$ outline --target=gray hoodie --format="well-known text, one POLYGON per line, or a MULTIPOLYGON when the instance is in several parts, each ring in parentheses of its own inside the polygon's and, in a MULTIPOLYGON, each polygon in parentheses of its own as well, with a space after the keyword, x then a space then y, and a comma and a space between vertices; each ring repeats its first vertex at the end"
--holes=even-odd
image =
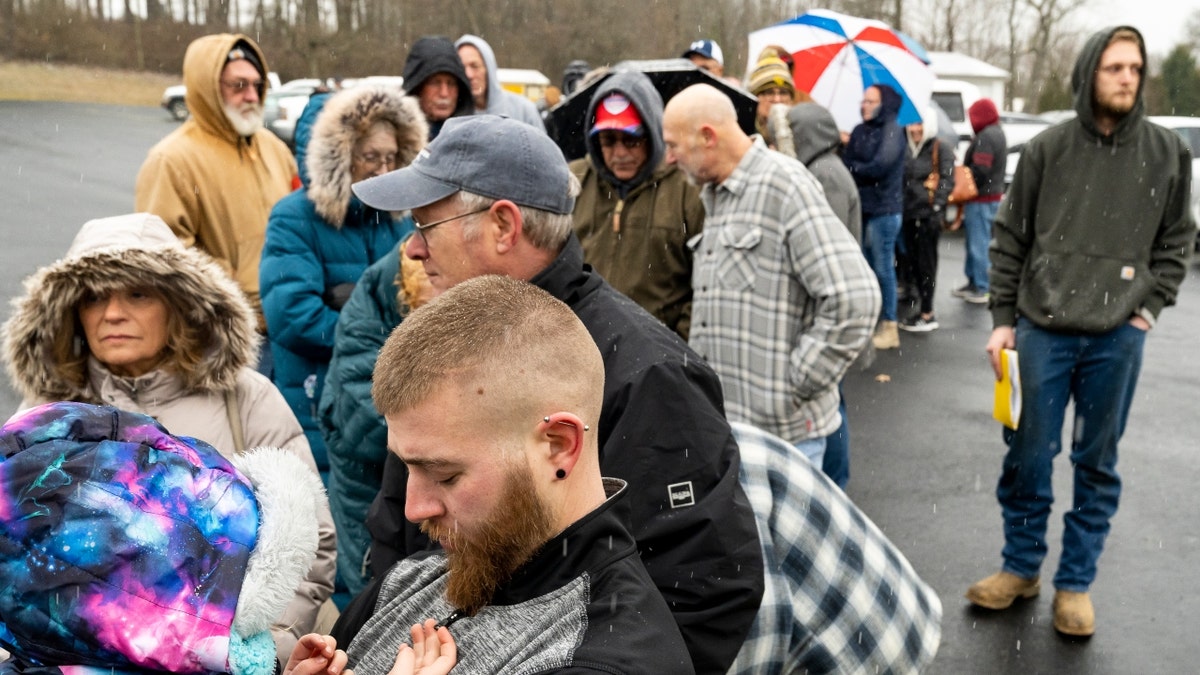
POLYGON ((790 130, 794 148, 794 156, 809 169, 822 185, 826 199, 834 212, 847 227, 856 240, 861 244, 862 222, 859 193, 851 175, 838 154, 841 143, 840 133, 830 112, 820 104, 808 102, 795 105, 787 111, 786 122, 790 130))
POLYGON ((637 111, 642 121, 642 126, 649 143, 649 150, 646 163, 638 174, 628 181, 619 181, 606 167, 598 137, 590 132, 585 136, 588 155, 596 171, 611 185, 617 186, 623 197, 631 189, 647 180, 662 163, 665 156, 665 150, 661 132, 663 108, 662 97, 646 75, 638 71, 617 71, 598 86, 592 96, 584 126, 585 130, 590 131, 594 125, 596 110, 604 99, 614 93, 623 94, 637 111))
POLYGON ((454 43, 456 50, 464 45, 471 45, 479 51, 487 70, 487 106, 485 110, 475 110, 479 114, 494 114, 507 116, 544 130, 544 124, 533 102, 524 97, 504 89, 498 79, 498 67, 493 50, 485 40, 475 35, 465 34, 454 43))

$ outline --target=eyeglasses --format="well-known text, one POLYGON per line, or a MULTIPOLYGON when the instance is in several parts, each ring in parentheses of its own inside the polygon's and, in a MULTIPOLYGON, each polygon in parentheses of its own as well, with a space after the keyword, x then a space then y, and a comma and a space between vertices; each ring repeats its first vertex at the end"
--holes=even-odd
POLYGON ((475 215, 488 211, 492 206, 490 203, 488 206, 469 212, 436 221, 432 223, 424 224, 417 222, 414 217, 414 226, 417 232, 421 237, 424 244, 428 247, 428 242, 426 232, 431 229, 444 223, 475 215))
POLYGON ((760 97, 772 99, 792 99, 792 94, 788 89, 776 87, 765 90, 759 93, 758 96, 760 97))
POLYGON ((257 92, 262 92, 263 80, 256 80, 252 81, 243 79, 233 81, 221 81, 221 85, 230 89, 237 93, 241 93, 247 89, 252 87, 257 92))
POLYGON ((361 154, 356 153, 353 155, 354 159, 370 167, 378 167, 382 165, 393 167, 396 165, 397 157, 397 153, 389 153, 385 155, 381 155, 377 153, 372 152, 361 154))
POLYGON ((620 132, 612 133, 601 132, 598 139, 601 146, 605 148, 615 147, 619 142, 624 148, 632 150, 640 147, 647 141, 645 137, 620 132))

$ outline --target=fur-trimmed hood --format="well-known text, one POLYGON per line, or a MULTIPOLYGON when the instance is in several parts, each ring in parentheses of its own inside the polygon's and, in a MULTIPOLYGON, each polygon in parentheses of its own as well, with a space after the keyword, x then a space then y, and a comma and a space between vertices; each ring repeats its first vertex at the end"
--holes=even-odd
POLYGON ((259 345, 254 315, 243 294, 222 268, 206 254, 194 249, 185 249, 162 220, 152 214, 131 214, 90 221, 83 226, 64 257, 29 276, 24 283, 25 294, 13 300, 12 315, 0 330, 3 352, 10 378, 26 399, 92 401, 87 368, 88 346, 77 318, 77 308, 86 293, 104 294, 119 289, 152 288, 174 305, 185 308, 183 322, 197 331, 203 354, 196 354, 196 368, 179 373, 190 391, 225 391, 235 388, 238 370, 253 363, 259 345), (56 341, 74 341, 75 358, 64 364, 54 357, 56 341))
POLYGON ((388 122, 395 127, 398 152, 396 169, 407 166, 425 145, 429 134, 428 125, 416 99, 407 95, 400 89, 383 85, 373 85, 344 90, 329 98, 314 125, 305 161, 309 177, 308 196, 323 219, 336 228, 341 228, 353 196, 351 172, 355 143, 378 122, 388 122))

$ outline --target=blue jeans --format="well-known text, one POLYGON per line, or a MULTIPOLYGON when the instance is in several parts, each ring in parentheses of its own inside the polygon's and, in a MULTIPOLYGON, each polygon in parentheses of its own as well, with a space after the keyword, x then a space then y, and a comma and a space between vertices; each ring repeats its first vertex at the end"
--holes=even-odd
POLYGON ((1051 477, 1053 461, 1061 449, 1063 425, 1068 397, 1075 400, 1070 459, 1074 469, 1074 492, 1072 508, 1064 514, 1063 550, 1053 585, 1060 590, 1086 592, 1095 578, 1097 563, 1119 501, 1121 482, 1115 469, 1118 443, 1123 433, 1141 365, 1145 332, 1127 323, 1103 334, 1064 334, 1045 331, 1020 318, 1016 330, 1022 397, 1022 411, 1017 431, 1003 430, 1009 447, 997 489, 1004 521, 1004 570, 1026 579, 1037 576, 1046 553, 1045 533, 1053 499, 1051 477))
POLYGON ((850 453, 847 410, 841 384, 839 382, 839 412, 841 416, 841 424, 835 432, 826 438, 825 450, 821 466, 822 471, 836 484, 844 490, 848 483, 850 471, 850 453))
POLYGON ((794 444, 797 449, 810 460, 813 465, 819 468, 822 466, 826 445, 826 437, 818 437, 797 442, 794 444))
POLYGON ((902 222, 902 213, 873 216, 867 219, 864 225, 864 250, 868 262, 878 280, 881 292, 882 304, 881 319, 887 321, 897 321, 895 249, 902 222))
POLYGON ((973 202, 964 205, 964 225, 966 240, 966 257, 964 265, 964 272, 970 284, 978 291, 982 293, 989 291, 988 271, 989 267, 988 249, 991 237, 992 224, 998 212, 1000 202, 973 202))

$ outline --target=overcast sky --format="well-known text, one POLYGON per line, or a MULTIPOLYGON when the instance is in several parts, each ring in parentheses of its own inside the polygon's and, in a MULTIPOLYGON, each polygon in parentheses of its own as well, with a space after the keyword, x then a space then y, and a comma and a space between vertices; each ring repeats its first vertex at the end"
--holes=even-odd
POLYGON ((1148 52, 1164 56, 1177 44, 1184 39, 1184 24, 1193 12, 1200 8, 1200 0, 1100 0, 1087 3, 1078 13, 1077 21, 1084 27, 1097 30, 1112 25, 1127 24, 1139 29, 1146 39, 1148 52))

